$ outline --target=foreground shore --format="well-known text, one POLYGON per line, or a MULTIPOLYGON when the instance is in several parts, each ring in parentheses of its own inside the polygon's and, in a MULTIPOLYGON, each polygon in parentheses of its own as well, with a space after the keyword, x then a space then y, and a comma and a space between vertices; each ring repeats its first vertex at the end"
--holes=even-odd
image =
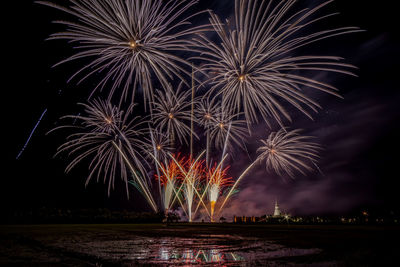
POLYGON ((398 265, 400 226, 310 225, 257 225, 176 223, 178 224, 97 224, 17 225, 0 225, 0 266, 139 266, 196 265, 200 264, 234 266, 273 265, 356 266, 393 266, 398 265))

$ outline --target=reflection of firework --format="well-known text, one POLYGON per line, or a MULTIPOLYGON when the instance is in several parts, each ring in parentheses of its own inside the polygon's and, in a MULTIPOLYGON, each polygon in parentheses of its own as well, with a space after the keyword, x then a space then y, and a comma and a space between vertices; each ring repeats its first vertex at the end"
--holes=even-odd
POLYGON ((62 63, 83 58, 94 58, 92 62, 80 69, 74 76, 82 72, 88 73, 83 79, 98 72, 107 71, 105 76, 96 88, 102 88, 109 82, 113 84, 108 95, 112 96, 118 87, 123 86, 121 101, 131 94, 132 98, 138 85, 142 86, 145 99, 153 99, 152 73, 164 87, 168 86, 167 80, 175 76, 183 79, 182 74, 191 75, 180 64, 191 65, 184 60, 172 54, 172 52, 186 50, 188 45, 192 43, 186 36, 201 32, 205 27, 198 27, 188 28, 188 20, 195 15, 191 15, 182 19, 182 15, 189 9, 196 4, 195 0, 174 1, 172 0, 160 1, 144 0, 140 1, 134 0, 121 1, 117 0, 71 0, 71 7, 62 7, 46 1, 37 1, 42 4, 54 7, 75 17, 78 22, 58 21, 56 22, 67 26, 67 31, 54 34, 49 39, 64 39, 77 44, 80 51, 60 63, 62 63))
POLYGON ((259 161, 265 160, 267 169, 274 171, 280 175, 284 172, 293 177, 294 175, 294 170, 298 171, 304 175, 305 174, 303 170, 309 170, 313 169, 307 164, 314 162, 319 157, 318 152, 321 147, 317 144, 307 140, 311 137, 299 135, 299 130, 294 130, 286 132, 284 128, 276 132, 272 132, 266 140, 260 140, 264 144, 257 150, 261 153, 258 158, 259 161))
POLYGON ((320 31, 305 35, 303 30, 321 20, 331 16, 332 14, 315 18, 311 17, 331 1, 327 1, 310 10, 308 8, 289 14, 297 0, 277 1, 274 8, 272 1, 257 1, 235 0, 235 18, 231 20, 233 25, 225 25, 218 16, 211 12, 210 21, 220 40, 213 42, 203 35, 199 35, 197 39, 199 50, 205 51, 201 59, 208 61, 202 69, 210 73, 210 77, 208 81, 212 86, 209 92, 222 96, 223 107, 232 112, 244 112, 247 123, 256 122, 260 114, 267 124, 270 116, 282 125, 282 117, 290 120, 290 116, 284 107, 278 102, 279 98, 289 103, 308 116, 310 116, 309 109, 314 111, 320 106, 301 91, 302 87, 308 87, 336 95, 336 89, 329 85, 294 72, 311 70, 337 72, 348 74, 353 74, 346 69, 352 68, 351 65, 340 63, 340 57, 316 56, 293 56, 290 52, 304 46, 317 41, 342 34, 359 31, 357 27, 346 27, 320 31))

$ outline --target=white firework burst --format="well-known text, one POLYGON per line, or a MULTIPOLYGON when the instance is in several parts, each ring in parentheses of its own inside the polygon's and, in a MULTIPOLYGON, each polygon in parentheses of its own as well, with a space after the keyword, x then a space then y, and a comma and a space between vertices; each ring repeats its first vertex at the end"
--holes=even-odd
POLYGON ((316 143, 308 141, 312 137, 299 135, 300 130, 285 131, 287 130, 282 129, 277 132, 272 132, 266 140, 261 140, 263 145, 256 152, 261 152, 256 161, 265 161, 267 170, 272 170, 280 175, 286 173, 293 178, 296 170, 304 175, 306 170, 307 171, 313 170, 309 163, 314 163, 319 157, 320 146, 316 143))

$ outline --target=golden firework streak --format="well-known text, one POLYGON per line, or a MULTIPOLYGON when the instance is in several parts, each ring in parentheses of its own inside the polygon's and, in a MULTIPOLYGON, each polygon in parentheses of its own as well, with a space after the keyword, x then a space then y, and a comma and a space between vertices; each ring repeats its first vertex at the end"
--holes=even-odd
MULTIPOLYGON (((187 215, 187 213, 181 200, 179 197, 178 193, 175 189, 175 187, 173 187, 174 192, 175 196, 174 200, 170 203, 169 207, 165 208, 169 210, 172 206, 175 201, 176 197, 177 198, 185 214, 187 215)), ((155 158, 155 156, 150 153, 150 154, 155 160, 157 164, 160 168, 166 177, 167 177, 168 181, 170 181, 169 176, 166 171, 162 166, 159 161, 155 158)))
POLYGON ((145 197, 155 212, 157 212, 157 207, 154 201, 152 196, 149 191, 148 193, 148 188, 144 186, 141 180, 137 175, 134 168, 133 167, 129 161, 126 156, 116 143, 113 140, 112 142, 113 146, 117 149, 127 164, 131 171, 140 185, 145 196, 145 197))
POLYGON ((192 182, 187 178, 192 171, 193 168, 198 161, 203 155, 205 153, 205 149, 204 151, 200 153, 200 155, 196 158, 195 162, 192 163, 188 172, 185 172, 185 171, 180 164, 176 160, 173 156, 171 156, 172 158, 180 169, 183 174, 185 175, 185 179, 179 189, 178 192, 181 190, 187 179, 189 181, 190 185, 194 190, 200 201, 203 205, 209 216, 210 216, 210 214, 205 204, 202 199, 202 198, 198 192, 198 191, 194 186, 192 182))
POLYGON ((216 201, 210 201, 211 210, 211 214, 210 219, 211 217, 211 222, 214 222, 213 216, 214 212, 214 208, 215 208, 216 201))
MULTIPOLYGON (((201 197, 202 200, 207 192, 208 187, 209 187, 213 177, 214 177, 218 170, 219 169, 221 169, 222 164, 228 156, 230 154, 226 154, 215 169, 207 184, 207 185, 201 197)), ((198 209, 200 205, 200 202, 199 202, 195 210, 194 215, 196 214, 198 209)))
POLYGON ((256 164, 257 160, 256 160, 245 169, 245 170, 240 176, 230 190, 227 196, 222 204, 219 209, 217 214, 219 214, 227 201, 231 195, 232 195, 233 191, 236 187, 240 181, 251 168, 256 164))

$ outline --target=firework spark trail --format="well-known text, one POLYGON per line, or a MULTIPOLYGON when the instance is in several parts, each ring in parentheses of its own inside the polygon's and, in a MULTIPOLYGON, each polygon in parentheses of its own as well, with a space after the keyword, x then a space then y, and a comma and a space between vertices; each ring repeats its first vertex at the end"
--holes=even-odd
POLYGON ((210 218, 213 223, 214 219, 213 218, 215 206, 219 196, 224 187, 230 186, 232 182, 232 178, 227 176, 227 171, 229 167, 222 169, 222 164, 220 164, 209 171, 213 174, 211 176, 210 174, 210 179, 209 183, 210 185, 208 191, 208 195, 210 203, 210 212, 211 216, 210 218))
POLYGON ((144 196, 155 212, 158 212, 157 207, 148 187, 145 183, 136 173, 136 171, 131 164, 129 160, 126 156, 125 154, 113 140, 112 142, 113 146, 117 149, 125 161, 131 171, 131 172, 135 178, 135 181, 139 183, 139 187, 144 196))
MULTIPOLYGON (((182 208, 186 215, 187 215, 187 213, 181 200, 179 196, 179 191, 177 192, 175 188, 176 181, 178 177, 179 173, 177 171, 177 167, 176 163, 172 159, 169 164, 164 167, 163 164, 158 161, 154 155, 150 155, 155 159, 155 161, 158 166, 157 170, 158 169, 162 170, 163 176, 158 175, 158 179, 160 182, 163 178, 164 179, 163 184, 165 185, 164 196, 164 208, 167 212, 173 206, 175 199, 171 202, 172 193, 174 193, 174 195, 178 200, 182 208)), ((184 160, 182 158, 182 160, 180 162, 184 160)))
POLYGON ((203 72, 208 72, 210 78, 202 83, 209 83, 211 87, 207 94, 222 98, 222 104, 225 109, 235 113, 243 111, 248 125, 258 121, 260 115, 268 125, 271 117, 283 127, 283 118, 291 122, 291 117, 279 100, 289 103, 307 116, 311 118, 310 111, 316 112, 320 108, 319 104, 303 93, 305 87, 319 90, 334 95, 339 96, 336 88, 328 84, 306 77, 304 73, 311 71, 335 72, 355 76, 351 71, 356 67, 351 65, 339 62, 343 58, 331 56, 297 56, 290 53, 302 47, 321 40, 345 34, 362 31, 357 27, 345 27, 328 30, 323 30, 307 34, 302 31, 325 19, 337 14, 329 14, 314 18, 312 17, 333 0, 326 1, 312 9, 306 8, 297 12, 290 12, 297 1, 293 0, 279 1, 259 1, 235 0, 235 15, 233 20, 225 25, 218 16, 210 11, 210 21, 219 39, 214 42, 201 33, 195 39, 198 43, 197 49, 202 52, 201 56, 194 58, 207 61, 202 68, 203 72))
POLYGON ((217 214, 220 214, 221 211, 228 200, 232 195, 235 189, 241 180, 255 165, 257 161, 255 161, 249 165, 242 173, 231 188, 228 193, 218 211, 217 214))
POLYGON ((159 1, 147 0, 128 0, 124 1, 116 0, 70 0, 70 7, 64 7, 48 1, 37 1, 37 3, 52 7, 74 17, 76 22, 60 20, 54 22, 66 27, 66 31, 53 34, 48 39, 53 40, 65 40, 75 44, 78 52, 54 66, 68 62, 87 58, 92 61, 81 68, 71 77, 69 81, 78 75, 82 75, 80 82, 100 72, 106 73, 104 77, 92 92, 89 98, 98 90, 102 90, 107 84, 111 83, 111 88, 109 92, 109 101, 114 94, 116 90, 122 87, 121 102, 131 95, 132 101, 139 86, 143 89, 144 104, 153 101, 153 79, 159 81, 163 87, 168 87, 168 81, 176 77, 183 81, 191 75, 184 67, 189 67, 190 63, 174 54, 176 52, 189 50, 189 45, 193 45, 193 41, 189 37, 209 29, 209 25, 190 27, 190 20, 205 11, 184 15, 199 1, 193 0, 176 1, 172 0, 159 1))
POLYGON ((204 129, 206 137, 206 166, 209 167, 210 161, 209 163, 210 153, 210 132, 214 122, 215 118, 219 117, 218 113, 220 109, 219 108, 220 103, 215 101, 208 98, 203 98, 198 103, 197 107, 195 111, 195 115, 197 123, 204 129))
MULTIPOLYGON (((223 148, 222 157, 223 159, 226 152, 228 141, 230 136, 230 132, 232 127, 232 122, 230 122, 228 128, 227 134, 226 135, 224 147, 223 148)), ((221 169, 223 166, 221 163, 221 169)), ((222 163, 222 161, 220 162, 222 163)))
MULTIPOLYGON (((188 208, 189 220, 189 222, 192 222, 192 208, 193 202, 195 198, 195 194, 196 194, 200 197, 198 192, 196 188, 199 185, 201 177, 203 172, 202 168, 202 164, 203 163, 199 162, 194 163, 191 156, 190 155, 188 162, 186 163, 191 166, 189 171, 185 172, 185 171, 186 170, 182 169, 181 170, 184 175, 184 179, 183 184, 184 185, 183 190, 187 204, 188 208)), ((199 201, 202 202, 201 198, 199 201)))
MULTIPOLYGON (((206 177, 210 179, 208 179, 207 184, 200 199, 203 199, 207 193, 208 191, 208 189, 211 184, 211 182, 214 176, 217 172, 216 171, 221 168, 222 165, 225 160, 228 156, 228 154, 226 154, 221 160, 218 164, 216 169, 214 171, 210 177, 206 177)), ((201 202, 199 201, 194 213, 194 215, 196 214, 198 209, 200 206, 201 202)))
MULTIPOLYGON (((192 160, 189 161, 190 165, 188 171, 185 171, 184 166, 182 166, 173 156, 172 158, 176 163, 179 167, 184 176, 184 178, 182 184, 179 189, 178 192, 180 192, 185 185, 188 190, 187 194, 188 193, 195 192, 192 194, 188 196, 193 198, 189 199, 187 199, 188 203, 189 204, 193 202, 194 193, 196 194, 199 199, 199 200, 203 205, 208 215, 210 215, 204 202, 198 191, 195 186, 197 176, 195 173, 195 169, 198 165, 197 163, 204 154, 207 151, 202 151, 199 155, 194 161, 192 160)), ((192 218, 191 213, 192 215, 191 210, 188 209, 189 219, 190 222, 192 218)))
MULTIPOLYGON (((157 146, 155 142, 152 129, 151 130, 150 126, 149 126, 151 141, 153 149, 154 155, 155 155, 155 159, 158 160, 157 146)), ((158 183, 160 197, 162 195, 161 188, 161 182, 159 178, 158 183)), ((165 204, 162 197, 161 198, 161 205, 164 206, 164 210, 165 208, 165 204)), ((159 168, 156 167, 157 176, 160 177, 159 168)), ((161 150, 161 147, 160 148, 161 150)))
POLYGON ((16 157, 16 159, 19 159, 22 154, 26 148, 36 129, 40 123, 47 111, 47 107, 42 113, 39 119, 34 127, 31 132, 29 136, 24 145, 16 157))

